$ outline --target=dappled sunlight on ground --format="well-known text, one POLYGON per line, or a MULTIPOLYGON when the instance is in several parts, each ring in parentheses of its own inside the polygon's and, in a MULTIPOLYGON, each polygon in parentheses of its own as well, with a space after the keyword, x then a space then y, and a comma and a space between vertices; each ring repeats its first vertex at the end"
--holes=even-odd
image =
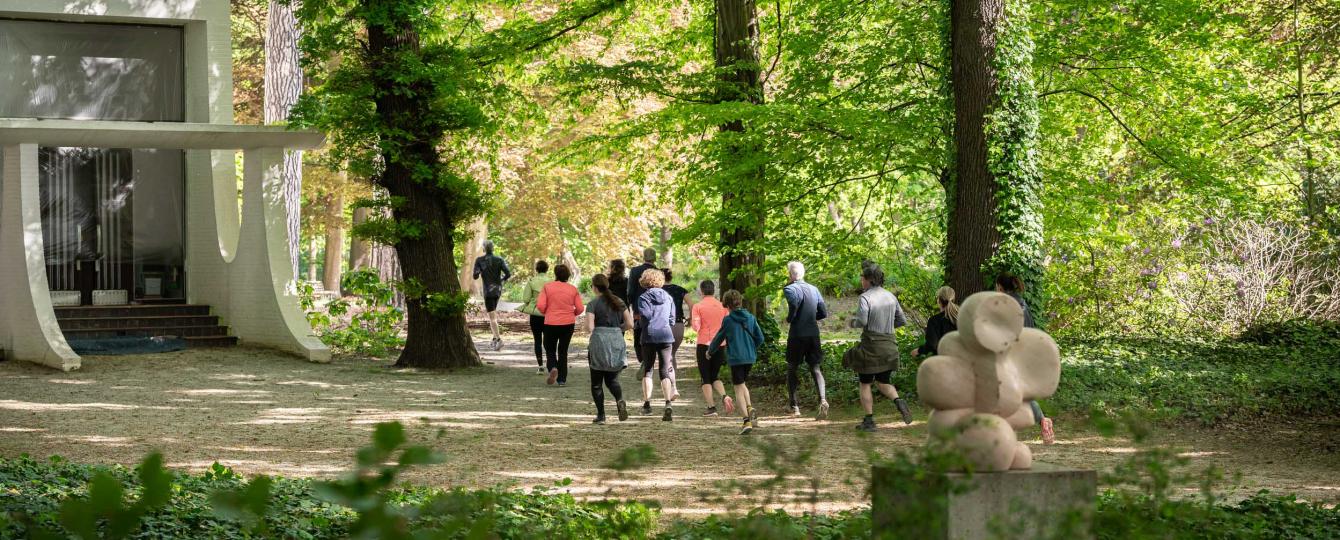
MULTIPOLYGON (((14 362, 0 363, 0 456, 61 454, 75 461, 134 464, 148 452, 161 450, 170 466, 201 471, 217 461, 244 473, 328 477, 352 468, 354 451, 368 442, 373 423, 401 421, 413 443, 430 445, 445 453, 447 463, 410 470, 404 479, 425 485, 541 487, 587 499, 618 497, 661 502, 667 514, 695 516, 763 504, 795 510, 830 512, 864 505, 869 451, 886 456, 922 445, 926 426, 920 420, 909 426, 893 421, 886 401, 878 400, 879 430, 871 435, 855 433, 856 411, 835 411, 832 421, 787 416, 774 404, 761 404, 761 428, 747 438, 738 436, 739 417, 705 418, 691 348, 680 351, 680 399, 672 422, 661 421, 661 399, 653 399, 654 415, 640 415, 641 389, 633 368, 620 377, 632 416, 624 423, 614 418, 614 398, 607 396, 608 425, 593 425, 584 351, 574 344, 568 387, 547 386, 536 370, 528 338, 509 335, 503 352, 482 351, 488 366, 444 375, 428 371, 388 369, 390 362, 338 358, 329 365, 316 365, 269 351, 244 348, 191 350, 147 356, 85 357, 81 371, 59 375, 39 366, 14 362), (771 490, 744 497, 731 482, 757 487, 775 476, 747 441, 777 444, 791 455, 808 442, 818 440, 811 463, 771 490), (655 459, 645 467, 616 472, 608 467, 623 450, 643 444, 655 447, 655 459)), ((1332 503, 1340 500, 1340 461, 1333 451, 1306 451, 1340 434, 1340 426, 1326 423, 1275 427, 1263 431, 1169 430, 1155 438, 1176 442, 1183 456, 1199 467, 1213 465, 1241 474, 1242 493, 1266 487, 1332 503)), ((1042 446, 1035 430, 1023 430, 1019 437, 1033 450, 1036 461, 1102 469, 1132 456, 1136 444, 1077 429, 1058 418, 1058 443, 1042 446)))

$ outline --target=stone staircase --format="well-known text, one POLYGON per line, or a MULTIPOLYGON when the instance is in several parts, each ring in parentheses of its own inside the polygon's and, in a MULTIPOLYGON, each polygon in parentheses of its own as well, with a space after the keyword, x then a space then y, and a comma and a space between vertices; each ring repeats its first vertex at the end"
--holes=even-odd
POLYGON ((208 347, 231 346, 237 344, 237 337, 229 335, 229 327, 220 325, 218 316, 210 314, 211 306, 186 304, 146 304, 140 305, 60 307, 54 308, 59 325, 67 339, 89 339, 127 336, 138 337, 175 336, 183 338, 189 347, 208 347))

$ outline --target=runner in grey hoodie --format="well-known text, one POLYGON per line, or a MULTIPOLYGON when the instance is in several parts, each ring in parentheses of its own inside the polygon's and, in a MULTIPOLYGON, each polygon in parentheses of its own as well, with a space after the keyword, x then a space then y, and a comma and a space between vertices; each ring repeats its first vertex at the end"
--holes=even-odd
POLYGON ((640 285, 644 290, 638 298, 636 306, 640 318, 637 323, 645 358, 642 367, 644 400, 643 414, 651 414, 651 366, 658 363, 658 373, 665 403, 663 421, 672 421, 672 403, 677 397, 674 388, 675 371, 672 356, 674 337, 672 328, 674 324, 675 312, 671 296, 661 288, 664 284, 664 273, 655 269, 648 269, 640 275, 640 285))

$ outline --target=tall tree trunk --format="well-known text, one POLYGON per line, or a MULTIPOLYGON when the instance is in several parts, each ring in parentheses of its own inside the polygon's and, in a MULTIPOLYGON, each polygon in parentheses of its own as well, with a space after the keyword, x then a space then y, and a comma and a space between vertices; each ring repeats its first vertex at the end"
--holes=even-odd
POLYGON ((471 239, 463 248, 462 264, 459 273, 459 281, 462 290, 476 296, 482 296, 482 282, 473 278, 473 266, 475 259, 483 254, 482 243, 488 238, 488 227, 484 218, 480 217, 470 224, 467 230, 471 239))
POLYGON ((985 130, 986 117, 996 97, 998 81, 992 62, 997 41, 997 30, 1004 16, 1003 0, 952 0, 950 17, 951 79, 953 84, 955 164, 949 187, 949 216, 947 226, 947 280, 961 299, 983 289, 987 278, 983 273, 983 266, 994 253, 1001 237, 996 227, 996 183, 988 166, 988 143, 985 130))
MULTIPOLYGON (((453 233, 460 224, 453 221, 449 207, 451 195, 434 184, 416 178, 424 168, 436 169, 442 166, 437 144, 443 136, 439 127, 422 121, 421 112, 433 109, 428 101, 434 94, 427 88, 415 88, 410 92, 383 92, 374 100, 380 121, 385 128, 405 130, 410 136, 396 141, 397 151, 383 156, 384 168, 376 180, 398 202, 391 210, 396 221, 416 223, 421 230, 418 235, 401 237, 394 245, 404 279, 415 284, 413 293, 406 296, 407 341, 395 365, 402 367, 449 368, 483 365, 466 325, 464 309, 440 308, 430 309, 426 302, 428 294, 454 299, 462 292, 458 282, 453 233)), ((419 54, 420 38, 405 15, 367 21, 368 53, 373 63, 390 62, 407 53, 419 54)), ((404 84, 400 81, 380 78, 390 76, 384 71, 375 71, 373 84, 382 89, 394 89, 404 84)), ((386 0, 363 0, 370 3, 386 0)))
POLYGON ((672 232, 669 223, 667 219, 661 219, 659 232, 661 244, 663 249, 663 259, 665 268, 673 268, 674 256, 674 249, 671 243, 672 237, 672 232))
MULTIPOLYGON (((263 120, 266 124, 287 121, 290 111, 301 95, 303 87, 303 74, 299 61, 298 41, 302 30, 293 12, 299 7, 300 0, 289 2, 271 0, 268 9, 265 45, 264 94, 263 120)), ((297 151, 285 152, 282 170, 284 197, 287 214, 286 226, 289 236, 289 250, 294 276, 298 274, 299 251, 301 230, 300 223, 301 203, 302 153, 297 151)))
MULTIPOLYGON (((350 243, 349 267, 352 271, 370 266, 370 257, 372 250, 372 243, 367 239, 354 235, 350 243)), ((371 215, 371 209, 364 207, 356 207, 352 213, 352 225, 357 226, 367 221, 371 215)))
MULTIPOLYGON (((745 293, 747 308, 757 314, 766 309, 765 295, 759 288, 764 256, 759 246, 764 234, 765 220, 759 191, 764 184, 764 169, 760 167, 742 172, 723 191, 722 215, 731 221, 720 233, 720 256, 719 271, 722 291, 734 289, 745 293)), ((715 0, 714 60, 718 71, 717 102, 744 102, 759 104, 763 103, 763 90, 759 63, 757 10, 754 0, 715 0)), ((731 169, 736 163, 757 161, 753 157, 754 149, 737 142, 731 153, 735 155, 718 166, 731 169)), ((746 130, 742 122, 734 119, 719 126, 719 131, 732 136, 738 141, 746 130)))
POLYGON ((308 254, 307 281, 312 282, 317 282, 317 262, 320 256, 320 245, 317 238, 314 235, 310 240, 308 248, 309 250, 308 254))
POLYGON ((323 281, 326 291, 340 292, 341 288, 342 266, 342 258, 344 253, 345 231, 343 215, 343 197, 338 195, 330 195, 331 200, 327 207, 329 212, 325 225, 325 253, 323 273, 323 281))
POLYGON ((949 18, 950 63, 954 112, 954 164, 943 177, 948 199, 946 258, 947 280, 962 299, 985 288, 993 273, 1010 272, 1024 280, 1028 299, 1041 299, 1035 287, 1041 279, 1042 237, 1040 190, 1041 180, 1037 162, 1038 125, 1037 100, 1031 69, 1033 46, 1027 23, 1028 1, 1022 0, 951 0, 949 18))

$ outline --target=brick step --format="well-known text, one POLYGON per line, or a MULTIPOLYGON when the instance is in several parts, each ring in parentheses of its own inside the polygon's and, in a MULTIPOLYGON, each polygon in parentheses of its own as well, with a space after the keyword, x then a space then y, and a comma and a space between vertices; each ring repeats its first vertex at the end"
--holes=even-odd
POLYGON ((216 337, 229 335, 227 326, 209 325, 203 326, 154 327, 140 328, 99 328, 67 329, 63 330, 64 335, 71 339, 88 339, 127 336, 144 337, 167 336, 190 337, 216 337))
POLYGON ((230 347, 237 345, 237 337, 233 336, 189 336, 184 338, 188 348, 230 347))
POLYGON ((145 316, 104 318, 72 318, 58 319, 59 325, 63 331, 74 330, 135 328, 163 328, 209 326, 217 326, 219 322, 219 317, 209 315, 205 316, 145 316))
POLYGON ((210 307, 206 305, 172 304, 153 305, 94 306, 64 307, 54 308, 57 319, 117 318, 153 317, 174 316, 205 316, 210 315, 210 307))

